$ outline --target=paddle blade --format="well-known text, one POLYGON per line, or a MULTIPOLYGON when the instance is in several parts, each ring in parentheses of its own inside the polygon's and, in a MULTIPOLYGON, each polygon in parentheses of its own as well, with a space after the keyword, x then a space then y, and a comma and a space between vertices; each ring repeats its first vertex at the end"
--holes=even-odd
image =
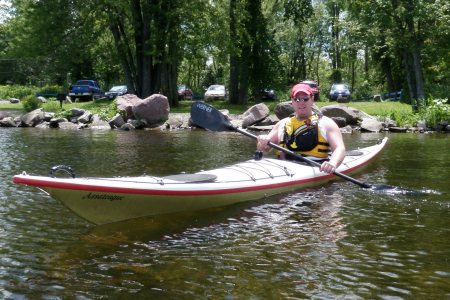
POLYGON ((225 115, 212 106, 208 104, 203 102, 197 101, 192 104, 191 109, 191 118, 194 124, 206 129, 213 131, 235 131, 235 128, 230 122, 225 115))

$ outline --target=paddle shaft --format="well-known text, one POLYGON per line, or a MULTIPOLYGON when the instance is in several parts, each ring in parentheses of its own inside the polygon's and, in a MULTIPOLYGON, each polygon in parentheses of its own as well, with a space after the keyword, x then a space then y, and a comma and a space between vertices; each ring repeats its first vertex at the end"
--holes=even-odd
MULTIPOLYGON (((293 156, 313 166, 319 167, 322 165, 318 163, 301 155, 287 149, 271 142, 268 142, 268 145, 273 148, 280 151, 293 156)), ((356 184, 361 187, 366 188, 371 188, 372 186, 366 183, 357 180, 340 172, 334 171, 333 174, 344 179, 356 184)), ((248 132, 248 131, 242 129, 234 126, 230 124, 230 128, 231 128, 235 131, 243 134, 251 138, 256 139, 257 139, 257 136, 248 132)))

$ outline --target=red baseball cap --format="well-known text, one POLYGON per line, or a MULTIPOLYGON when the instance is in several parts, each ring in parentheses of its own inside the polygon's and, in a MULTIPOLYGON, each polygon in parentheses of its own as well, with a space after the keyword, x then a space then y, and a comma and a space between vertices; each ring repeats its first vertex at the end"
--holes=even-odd
POLYGON ((310 96, 314 93, 309 85, 300 83, 293 86, 291 92, 291 97, 293 98, 300 92, 302 92, 310 96))

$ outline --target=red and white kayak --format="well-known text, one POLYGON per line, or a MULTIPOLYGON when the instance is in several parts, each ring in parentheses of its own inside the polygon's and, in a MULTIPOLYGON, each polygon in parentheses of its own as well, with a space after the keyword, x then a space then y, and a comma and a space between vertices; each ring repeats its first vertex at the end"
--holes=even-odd
MULTIPOLYGON (((103 224, 147 216, 193 210, 197 210, 228 205, 240 202, 255 200, 308 187, 320 185, 337 178, 335 175, 321 172, 317 167, 313 167, 303 163, 267 158, 259 160, 250 160, 216 169, 190 174, 183 174, 165 177, 142 176, 138 177, 90 178, 57 178, 49 176, 35 176, 24 173, 13 177, 13 182, 37 187, 44 191, 83 218, 95 224, 103 224)), ((347 174, 359 170, 366 165, 379 154, 387 142, 387 137, 377 144, 366 148, 359 149, 348 156, 336 171, 347 174)))

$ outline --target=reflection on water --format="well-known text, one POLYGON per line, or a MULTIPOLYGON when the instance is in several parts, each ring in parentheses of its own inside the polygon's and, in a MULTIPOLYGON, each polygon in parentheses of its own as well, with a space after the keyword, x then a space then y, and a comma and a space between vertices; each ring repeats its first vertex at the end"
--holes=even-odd
MULTIPOLYGON (((442 194, 407 195, 371 193, 349 182, 339 181, 322 187, 223 208, 140 219, 95 227, 74 215, 64 207, 36 189, 11 184, 11 176, 25 170, 30 173, 46 174, 52 165, 63 164, 72 166, 79 176, 106 176, 150 174, 163 175, 207 169, 244 160, 253 155, 254 142, 238 134, 191 131, 158 132, 74 131, 24 129, 0 130, 1 181, 0 189, 0 298, 49 298, 194 299, 201 298, 258 299, 315 298, 324 299, 347 298, 375 299, 442 299, 450 296, 450 264, 448 260, 450 221, 449 187, 445 179, 450 176, 448 154, 438 149, 448 149, 448 137, 444 135, 392 135, 384 154, 356 178, 370 183, 394 185, 414 189, 429 189, 442 194)), ((346 136, 347 148, 372 145, 382 135, 365 134, 346 136)))

